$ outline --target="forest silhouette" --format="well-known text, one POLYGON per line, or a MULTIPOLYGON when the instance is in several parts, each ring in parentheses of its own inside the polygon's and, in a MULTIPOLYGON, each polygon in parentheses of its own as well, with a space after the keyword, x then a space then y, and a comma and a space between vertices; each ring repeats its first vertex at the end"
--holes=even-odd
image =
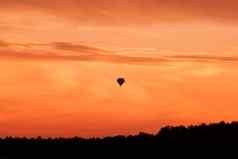
POLYGON ((40 158, 44 158, 41 156, 50 156, 59 157, 73 155, 94 155, 98 153, 119 152, 121 153, 126 151, 129 152, 135 152, 135 154, 147 150, 158 152, 161 154, 167 150, 177 150, 183 148, 189 148, 194 147, 201 148, 208 147, 212 148, 219 147, 225 147, 229 146, 238 145, 238 122, 225 123, 224 121, 219 123, 206 124, 196 125, 192 125, 187 127, 183 126, 168 126, 161 128, 159 132, 155 135, 151 134, 143 133, 142 132, 137 135, 107 137, 101 138, 94 138, 86 139, 78 137, 68 138, 63 138, 59 137, 55 138, 43 138, 39 137, 35 138, 26 138, 10 137, 0 138, 0 158, 20 157, 40 158))

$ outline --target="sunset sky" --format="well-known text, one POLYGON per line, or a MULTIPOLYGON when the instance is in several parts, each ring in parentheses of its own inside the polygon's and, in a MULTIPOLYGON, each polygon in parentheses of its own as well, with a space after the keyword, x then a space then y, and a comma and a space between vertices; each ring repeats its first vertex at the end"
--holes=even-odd
POLYGON ((0 0, 0 136, 36 136, 51 137, 62 136, 66 137, 79 136, 85 137, 135 134, 139 132, 157 133, 161 127, 166 125, 195 124, 205 122, 230 121, 237 120, 238 110, 238 0, 232 0, 4 0, 0 0), (125 77, 126 82, 121 88, 116 82, 117 77, 125 77))

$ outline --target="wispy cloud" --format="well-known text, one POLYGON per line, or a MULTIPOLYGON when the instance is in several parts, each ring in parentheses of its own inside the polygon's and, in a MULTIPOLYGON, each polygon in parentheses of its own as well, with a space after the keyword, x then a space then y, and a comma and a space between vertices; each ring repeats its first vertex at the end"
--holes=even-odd
MULTIPOLYGON (((96 61, 105 62, 115 63, 134 64, 157 64, 162 62, 177 61, 176 62, 189 60, 190 61, 208 62, 215 61, 238 61, 238 57, 230 56, 217 56, 193 54, 193 55, 182 54, 176 55, 169 55, 169 56, 165 54, 157 56, 149 56, 145 54, 142 56, 134 56, 130 54, 118 54, 118 52, 114 52, 106 49, 90 46, 83 44, 77 44, 66 42, 37 43, 18 43, 14 42, 0 41, 0 47, 3 48, 1 52, 0 57, 17 58, 23 59, 46 60, 48 59, 53 60, 61 60, 84 61, 91 61, 98 62, 96 61), (19 47, 24 48, 20 50, 15 49, 19 47), (44 49, 45 46, 49 49, 44 49)), ((162 49, 158 52, 163 52, 162 49)))
POLYGON ((89 53, 96 54, 100 53, 104 54, 108 52, 109 52, 111 51, 101 49, 94 47, 89 46, 81 44, 76 44, 65 42, 54 42, 50 44, 49 45, 57 49, 62 50, 70 51, 79 52, 89 53))
POLYGON ((102 54, 112 52, 107 50, 106 50, 95 47, 90 46, 83 44, 76 44, 68 42, 61 42, 43 43, 36 42, 28 43, 30 42, 24 43, 12 42, 4 41, 0 41, 0 47, 11 48, 13 48, 19 46, 27 48, 39 48, 45 46, 50 47, 54 49, 68 51, 78 52, 85 53, 90 53, 95 54, 100 53, 102 54))
POLYGON ((96 61, 116 63, 125 63, 130 64, 128 63, 141 64, 149 64, 158 63, 164 61, 168 61, 164 58, 142 57, 138 57, 123 55, 119 55, 115 53, 112 51, 108 51, 108 50, 81 44, 76 44, 65 42, 40 43, 16 43, 1 41, 0 45, 4 48, 5 48, 4 51, 1 51, 0 57, 8 57, 8 58, 12 57, 24 59, 28 59, 41 60, 45 59, 58 60, 65 60, 88 61, 96 61), (46 50, 34 51, 34 49, 41 49, 43 46, 51 48, 50 52, 46 50), (26 48, 22 50, 15 50, 16 46, 20 46, 26 48), (63 51, 70 51, 73 53, 66 53, 63 51))
POLYGON ((4 51, 4 53, 2 53, 1 52, 0 57, 5 58, 3 57, 10 58, 15 58, 27 60, 27 59, 36 60, 62 60, 81 61, 101 62, 117 63, 132 64, 154 64, 169 61, 165 58, 160 58, 140 57, 133 57, 121 55, 102 55, 98 54, 94 55, 74 55, 60 55, 56 53, 34 54, 36 53, 25 53, 14 51, 16 52, 8 52, 4 51))
POLYGON ((0 41, 0 47, 10 48, 19 47, 19 46, 21 47, 30 48, 42 46, 46 46, 50 44, 42 43, 24 43, 12 42, 4 41, 0 41))
POLYGON ((201 60, 199 61, 206 60, 214 60, 218 61, 216 60, 221 61, 238 61, 238 57, 226 56, 217 56, 201 55, 174 55, 172 56, 168 56, 168 57, 176 59, 187 60, 185 59, 189 60, 187 59, 192 60, 201 60))

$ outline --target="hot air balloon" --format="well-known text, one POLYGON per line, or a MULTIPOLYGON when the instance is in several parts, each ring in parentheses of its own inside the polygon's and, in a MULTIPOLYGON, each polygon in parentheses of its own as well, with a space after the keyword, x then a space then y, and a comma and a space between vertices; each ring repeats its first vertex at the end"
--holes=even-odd
POLYGON ((117 83, 121 86, 125 83, 125 79, 123 78, 118 78, 117 81, 117 83))

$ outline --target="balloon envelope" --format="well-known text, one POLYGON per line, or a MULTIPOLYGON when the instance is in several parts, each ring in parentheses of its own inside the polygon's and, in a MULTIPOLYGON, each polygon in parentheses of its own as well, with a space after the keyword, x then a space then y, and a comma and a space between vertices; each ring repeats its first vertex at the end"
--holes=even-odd
POLYGON ((118 78, 117 81, 117 83, 121 86, 125 83, 125 79, 123 78, 118 78))

